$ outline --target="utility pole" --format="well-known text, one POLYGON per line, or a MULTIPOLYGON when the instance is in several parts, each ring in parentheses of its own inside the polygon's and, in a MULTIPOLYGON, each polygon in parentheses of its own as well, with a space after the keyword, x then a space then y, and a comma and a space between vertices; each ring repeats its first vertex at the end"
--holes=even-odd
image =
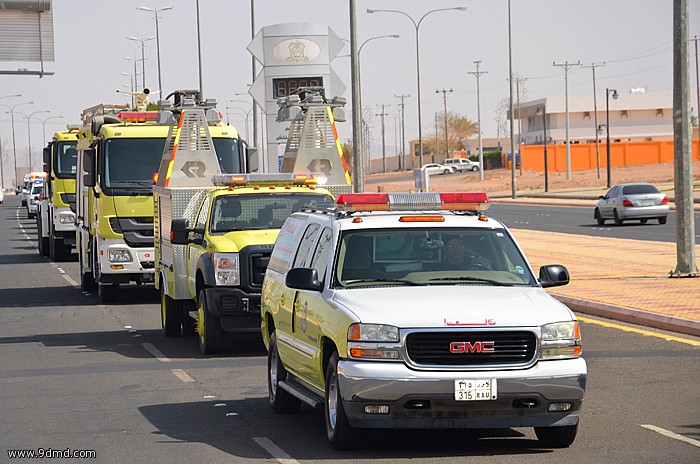
POLYGON ((401 100, 400 108, 401 116, 401 156, 399 162, 399 170, 407 168, 406 163, 405 138, 405 98, 410 97, 410 94, 395 95, 395 98, 400 98, 401 100))
POLYGON ((488 71, 479 71, 481 61, 473 61, 476 65, 476 72, 467 72, 475 76, 477 80, 477 120, 478 130, 479 152, 480 176, 480 180, 484 180, 484 167, 483 152, 482 135, 480 113, 480 75, 488 73, 488 71))
POLYGON ((575 63, 570 63, 567 61, 564 63, 557 64, 556 62, 553 62, 553 66, 558 66, 563 68, 565 72, 565 101, 566 123, 566 129, 565 133, 566 137, 566 176, 567 180, 572 180, 571 167, 570 142, 569 135, 569 118, 568 95, 568 71, 571 67, 580 65, 580 60, 575 63))
POLYGON ((700 276, 695 259, 695 232, 693 202, 692 148, 691 144, 690 103, 689 28, 688 20, 689 16, 689 0, 673 0, 673 101, 674 153, 674 182, 676 211, 677 259, 677 265, 672 275, 680 277, 700 276))
POLYGON ((438 136, 438 113, 436 112, 434 113, 435 125, 435 147, 434 151, 432 155, 432 162, 436 162, 435 154, 438 152, 438 147, 439 143, 438 136))
MULTIPOLYGON (((520 105, 521 89, 521 83, 528 79, 518 76, 516 78, 517 106, 518 124, 518 154, 521 155, 522 138, 522 119, 520 113, 521 103, 520 105)), ((522 168, 522 156, 521 156, 520 171, 520 175, 524 174, 523 173, 522 168)))
POLYGON ((385 111, 385 107, 391 105, 381 104, 382 109, 380 114, 374 114, 381 117, 382 144, 382 161, 383 173, 387 173, 386 156, 386 150, 385 127, 385 116, 389 116, 385 111))
POLYGON ((441 90, 436 90, 435 93, 443 92, 444 113, 445 121, 445 131, 446 151, 446 155, 445 159, 449 159, 449 151, 448 128, 448 122, 447 103, 446 94, 454 91, 451 87, 449 90, 444 88, 441 90))
MULTIPOLYGON (((700 39, 697 35, 693 38, 695 49, 695 57, 696 79, 696 89, 697 105, 696 109, 697 117, 696 121, 698 126, 700 127, 700 74, 698 68, 698 42, 700 39)), ((700 170, 700 152, 698 155, 699 162, 698 167, 700 170)), ((699 131, 699 152, 700 150, 700 129, 699 131)), ((691 162, 692 165, 692 159, 691 162)))
POLYGON ((596 142, 596 156, 597 174, 597 178, 600 179, 600 162, 599 143, 598 126, 597 104, 596 81, 596 76, 595 71, 596 67, 605 66, 605 62, 600 63, 592 63, 589 65, 580 65, 585 68, 589 66, 592 70, 593 85, 594 117, 594 122, 596 142))

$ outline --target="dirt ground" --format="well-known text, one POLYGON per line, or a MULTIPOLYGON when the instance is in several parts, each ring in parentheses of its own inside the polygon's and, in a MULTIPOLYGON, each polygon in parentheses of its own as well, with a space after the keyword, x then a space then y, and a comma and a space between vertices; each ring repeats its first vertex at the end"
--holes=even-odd
MULTIPOLYGON (((477 172, 430 176, 430 191, 483 191, 490 193, 511 191, 511 169, 498 169, 484 172, 485 178, 482 182, 477 172)), ((657 185, 661 184, 674 183, 674 167, 672 163, 649 165, 637 165, 621 167, 613 167, 611 171, 612 185, 625 182, 649 182, 657 185)), ((566 172, 550 172, 548 181, 550 191, 554 190, 576 188, 595 188, 606 189, 606 169, 602 167, 599 176, 597 169, 582 171, 572 171, 572 180, 566 180, 566 172)), ((401 172, 369 175, 365 180, 365 191, 376 192, 380 186, 383 191, 405 192, 414 189, 414 180, 395 180, 413 174, 401 172)), ((516 188, 518 192, 544 189, 544 172, 516 169, 516 188)), ((700 178, 698 163, 693 163, 693 172, 696 183, 700 178)))

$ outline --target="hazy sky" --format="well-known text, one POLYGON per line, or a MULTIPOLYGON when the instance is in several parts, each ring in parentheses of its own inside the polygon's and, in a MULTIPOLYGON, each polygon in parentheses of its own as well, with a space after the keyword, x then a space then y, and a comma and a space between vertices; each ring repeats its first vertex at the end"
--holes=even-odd
MULTIPOLYGON (((399 33, 400 39, 380 39, 366 44, 361 53, 363 105, 378 114, 382 103, 388 104, 386 122, 388 153, 394 154, 394 118, 398 113, 399 94, 406 94, 406 136, 417 139, 415 28, 408 18, 398 14, 366 13, 367 8, 403 10, 417 20, 431 9, 466 6, 468 10, 431 13, 420 25, 422 104, 424 137, 434 131, 434 113, 443 111, 442 89, 454 89, 447 96, 447 108, 477 121, 476 81, 474 61, 481 60, 481 101, 481 119, 484 137, 496 136, 496 105, 508 95, 508 25, 507 0, 356 0, 358 43, 375 36, 399 33)), ((82 109, 101 103, 122 103, 130 100, 114 91, 130 86, 130 79, 120 73, 134 74, 133 63, 122 56, 141 58, 141 43, 125 39, 129 36, 148 38, 156 34, 153 14, 137 10, 140 5, 155 8, 173 5, 174 9, 160 13, 162 79, 166 94, 177 88, 198 89, 196 0, 53 0, 53 14, 56 62, 44 65, 56 75, 43 77, 0 75, 0 97, 20 93, 24 97, 3 99, 0 104, 13 105, 27 100, 37 103, 15 108, 28 114, 38 110, 51 110, 35 118, 61 115, 66 119, 53 119, 45 123, 47 137, 70 122, 78 123, 82 109)), ((564 95, 564 71, 552 62, 607 63, 596 70, 596 83, 599 96, 609 87, 622 92, 641 86, 649 92, 672 91, 672 0, 511 0, 513 71, 524 78, 522 100, 564 95)), ((200 0, 203 87, 206 98, 216 98, 223 113, 227 99, 246 99, 233 94, 246 91, 251 79, 251 57, 246 47, 250 41, 250 0, 200 0)), ((328 25, 341 38, 349 38, 349 4, 347 0, 254 0, 256 28, 287 22, 306 22, 328 25)), ((569 70, 569 95, 592 95, 592 69, 576 67, 569 70)), ((4 151, 3 163, 8 181, 12 157, 12 135, 7 107, 0 107, 0 135, 4 151)), ((27 165, 27 122, 15 113, 15 129, 18 165, 27 165)), ((146 41, 146 86, 157 89, 156 42, 146 41)), ((331 65, 347 86, 346 97, 350 97, 350 58, 339 56, 331 65)), ((42 141, 42 122, 32 119, 31 128, 33 157, 38 168, 42 141)), ((700 35, 700 0, 690 0, 690 36, 700 35)), ((39 69, 39 63, 0 62, 0 69, 39 69)), ((351 122, 338 124, 342 141, 351 140, 351 122)), ((250 107, 245 103, 228 103, 242 108, 230 117, 243 130, 242 118, 235 116, 250 107)), ((379 117, 373 121, 374 153, 381 137, 379 117)), ((695 54, 691 43, 691 88, 695 88, 695 54)), ((349 45, 340 54, 349 55, 349 45)))

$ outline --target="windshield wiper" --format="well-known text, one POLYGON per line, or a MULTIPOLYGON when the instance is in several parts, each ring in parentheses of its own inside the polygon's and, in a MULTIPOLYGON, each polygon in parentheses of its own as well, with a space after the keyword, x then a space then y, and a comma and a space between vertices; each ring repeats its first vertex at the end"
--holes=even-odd
POLYGON ((474 282, 487 283, 498 286, 512 286, 515 284, 506 283, 491 279, 487 279, 483 278, 466 276, 460 276, 456 277, 450 277, 432 278, 428 281, 455 281, 453 280, 462 281, 467 281, 474 282))
POLYGON ((398 279, 376 278, 371 279, 355 279, 346 281, 346 284, 363 283, 385 282, 396 283, 401 283, 409 285, 418 286, 428 286, 429 284, 427 283, 404 279, 398 279))

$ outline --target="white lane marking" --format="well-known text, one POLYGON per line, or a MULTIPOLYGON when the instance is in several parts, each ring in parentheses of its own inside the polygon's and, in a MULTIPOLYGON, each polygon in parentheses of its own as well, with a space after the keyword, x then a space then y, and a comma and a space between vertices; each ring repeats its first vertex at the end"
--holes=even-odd
POLYGON ((294 459, 283 450, 280 448, 267 437, 253 437, 253 440, 266 451, 271 455, 271 457, 281 464, 298 464, 298 461, 294 459))
MULTIPOLYGON (((150 343, 142 343, 141 345, 150 353, 160 362, 167 363, 172 361, 163 354, 163 353, 150 343)), ((179 379, 183 382, 196 382, 196 379, 189 375, 185 370, 181 369, 170 369, 171 372, 179 379)))
POLYGON ((150 353, 160 362, 170 362, 172 361, 168 358, 154 346, 150 343, 142 343, 141 345, 150 353))
POLYGON ((700 448, 700 441, 686 437, 656 426, 647 424, 640 424, 640 427, 656 432, 667 437, 687 443, 700 448))
POLYGON ((192 377, 185 371, 181 369, 171 369, 170 371, 183 382, 196 382, 196 380, 192 377))

